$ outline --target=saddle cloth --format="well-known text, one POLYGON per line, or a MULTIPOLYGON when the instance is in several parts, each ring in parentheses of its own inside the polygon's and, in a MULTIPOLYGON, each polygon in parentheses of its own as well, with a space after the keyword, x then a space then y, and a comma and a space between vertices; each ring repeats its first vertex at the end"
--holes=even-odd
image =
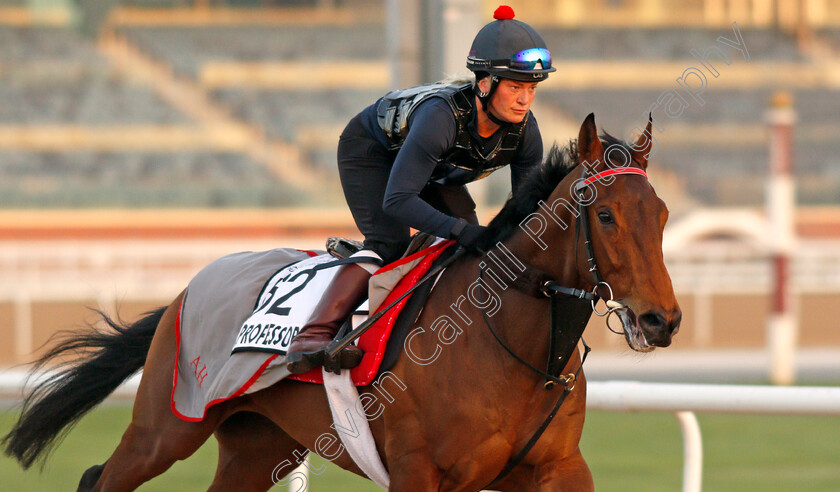
MULTIPOLYGON (((322 252, 277 249, 269 251, 237 253, 220 258, 201 270, 188 285, 175 325, 176 341, 175 373, 170 408, 179 417, 188 421, 202 421, 209 407, 231 398, 258 391, 290 376, 285 366, 285 348, 293 336, 311 312, 318 298, 310 299, 307 307, 297 304, 291 309, 292 302, 298 302, 288 293, 309 277, 300 266, 325 264, 329 261, 322 252), (274 315, 297 315, 296 319, 280 319, 251 318, 254 312, 272 310, 274 315), (276 287, 282 279, 290 280, 298 275, 284 290, 276 287), (267 295, 273 289, 278 295, 273 298, 267 295), (280 273, 291 265, 293 272, 280 273)), ((377 270, 371 279, 369 304, 373 313, 381 306, 387 306, 423 277, 435 260, 451 245, 453 241, 440 241, 430 247, 377 270)), ((357 386, 370 384, 380 369, 392 329, 410 296, 396 305, 357 341, 365 353, 362 363, 350 371, 351 381, 357 386)), ((308 373, 290 377, 303 381, 323 384, 323 372, 318 368, 308 373)))
MULTIPOLYGON (((337 260, 329 254, 323 254, 299 261, 278 270, 265 285, 259 297, 253 313, 244 323, 240 329, 232 352, 257 351, 286 354, 291 341, 310 317, 323 292, 333 280, 338 270, 335 266, 337 260)), ((356 310, 360 314, 367 314, 367 301, 356 310)))

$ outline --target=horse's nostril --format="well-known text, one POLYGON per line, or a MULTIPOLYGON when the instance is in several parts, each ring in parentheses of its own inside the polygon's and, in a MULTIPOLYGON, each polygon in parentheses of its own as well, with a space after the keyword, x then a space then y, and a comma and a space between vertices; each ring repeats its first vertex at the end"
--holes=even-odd
POLYGON ((667 322, 663 316, 657 313, 653 312, 649 312, 642 314, 639 318, 639 322, 643 325, 652 330, 661 330, 665 328, 667 324, 667 322))
POLYGON ((676 334, 679 330, 679 328, 681 323, 682 315, 680 312, 678 315, 673 318, 673 320, 670 325, 670 330, 672 334, 676 334))

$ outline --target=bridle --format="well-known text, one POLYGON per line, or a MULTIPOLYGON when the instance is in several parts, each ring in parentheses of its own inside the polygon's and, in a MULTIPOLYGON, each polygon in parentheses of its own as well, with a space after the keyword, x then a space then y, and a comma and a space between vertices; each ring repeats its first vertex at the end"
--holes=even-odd
MULTIPOLYGON (((608 329, 614 333, 620 334, 624 333, 612 328, 610 324, 610 316, 621 309, 627 309, 624 305, 614 300, 612 287, 602 278, 595 259, 588 217, 588 201, 585 197, 586 191, 591 184, 612 176, 623 175, 641 175, 647 179, 647 175, 644 170, 632 167, 620 167, 608 169, 586 179, 586 166, 584 166, 582 176, 575 184, 574 194, 577 198, 578 206, 578 216, 576 220, 577 231, 583 232, 589 270, 594 280, 594 287, 592 293, 595 294, 599 287, 604 286, 609 292, 609 298, 605 298, 607 310, 602 313, 596 309, 597 298, 591 301, 592 312, 599 317, 606 317, 605 323, 608 329)), ((575 245, 575 256, 577 259, 577 248, 578 242, 576 236, 575 245)))
MULTIPOLYGON (((607 177, 626 174, 631 174, 644 176, 647 180, 646 172, 642 169, 629 167, 621 167, 612 169, 608 169, 588 178, 585 177, 587 170, 584 165, 583 174, 581 178, 575 182, 574 194, 577 198, 579 215, 576 220, 584 235, 588 258, 587 261, 590 266, 589 270, 592 274, 597 288, 599 284, 606 283, 602 279, 595 260, 588 218, 586 214, 588 206, 587 200, 585 197, 585 192, 590 185, 607 177), (587 220, 581 220, 581 217, 587 217, 587 220)), ((577 249, 577 240, 574 245, 577 249)))
MULTIPOLYGON (((495 332, 485 310, 481 309, 485 323, 498 343, 511 355, 533 372, 545 378, 545 390, 551 390, 559 383, 564 389, 548 416, 520 451, 512 457, 492 482, 482 489, 487 489, 503 478, 524 459, 550 424, 568 395, 573 389, 585 361, 591 349, 582 338, 582 333, 592 313, 606 318, 608 329, 615 332, 609 325, 609 315, 627 307, 614 300, 612 288, 601 276, 595 258, 588 212, 589 203, 584 196, 589 186, 605 178, 618 175, 640 175, 648 178, 644 170, 632 167, 611 168, 586 178, 587 168, 583 166, 582 176, 575 184, 573 194, 578 204, 578 214, 576 218, 575 245, 575 259, 578 257, 579 234, 583 234, 588 270, 593 275, 594 285, 592 291, 566 287, 553 280, 544 281, 538 291, 551 299, 549 350, 548 364, 545 371, 538 369, 514 352, 495 332), (560 374, 580 341, 585 348, 580 364, 575 372, 564 375, 560 374), (601 297, 596 293, 602 285, 609 291, 609 298, 605 300, 608 310, 601 313, 594 307, 601 297)), ((525 265, 532 270, 530 277, 539 278, 545 274, 534 267, 525 265)), ((479 268, 478 280, 483 283, 483 271, 487 262, 481 262, 479 268)))
MULTIPOLYGON (((571 327, 562 325, 562 318, 567 317, 563 308, 557 300, 561 296, 589 303, 589 314, 593 313, 601 317, 606 316, 609 322, 609 315, 627 307, 613 299, 613 288, 602 278, 595 259, 591 230, 588 217, 589 200, 585 197, 586 191, 590 185, 610 176, 623 175, 640 175, 647 178, 645 171, 638 168, 628 167, 610 168, 586 179, 587 170, 584 165, 583 176, 574 184, 574 193, 578 206, 578 214, 576 218, 575 245, 575 259, 578 255, 579 234, 583 234, 588 270, 592 275, 594 282, 592 291, 563 286, 559 283, 550 279, 542 281, 537 292, 552 299, 551 320, 551 330, 552 340, 558 330, 568 332, 567 328, 576 331, 572 347, 566 346, 566 351, 570 351, 576 346, 586 325, 571 327), (609 297, 604 299, 608 309, 602 313, 595 308, 596 304, 601 297, 597 291, 602 285, 609 293, 609 297)), ((574 384, 576 373, 562 376, 557 371, 563 370, 562 366, 552 371, 552 362, 559 358, 565 365, 570 353, 552 354, 550 349, 549 361, 545 371, 539 370, 513 351, 495 332, 485 310, 481 309, 486 324, 497 341, 507 352, 533 372, 545 378, 546 382, 546 389, 552 389, 557 383, 567 387, 574 384)), ((547 279, 548 275, 532 266, 524 265, 526 269, 530 269, 530 278, 547 279)), ((484 282, 484 271, 489 261, 480 263, 478 277, 479 282, 484 282)), ((514 282, 514 286, 530 294, 534 293, 535 289, 526 290, 514 282)), ((586 346, 584 361, 589 350, 586 346)))

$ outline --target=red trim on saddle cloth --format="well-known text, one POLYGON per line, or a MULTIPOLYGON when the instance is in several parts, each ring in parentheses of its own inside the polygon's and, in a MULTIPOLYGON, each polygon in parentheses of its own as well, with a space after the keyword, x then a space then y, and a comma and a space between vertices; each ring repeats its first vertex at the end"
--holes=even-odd
POLYGON ((264 371, 271 361, 277 358, 279 354, 268 355, 266 360, 251 377, 237 391, 226 397, 216 399, 206 404, 202 416, 197 418, 185 416, 177 410, 174 398, 178 380, 178 364, 181 342, 180 326, 181 322, 181 315, 184 305, 185 298, 183 298, 177 314, 174 326, 176 341, 175 362, 173 374, 173 385, 170 400, 170 407, 173 413, 180 419, 190 422, 199 422, 204 420, 207 410, 212 406, 227 400, 240 396, 246 392, 254 383, 264 371))
MULTIPOLYGON (((450 244, 455 241, 444 241, 442 242, 419 251, 407 257, 398 260, 392 263, 383 266, 375 271, 372 275, 377 275, 391 270, 402 265, 410 262, 436 251, 437 248, 444 244, 450 244)), ((445 247, 439 251, 442 252, 445 247)))
MULTIPOLYGON (((402 300, 359 338, 358 345, 365 353, 360 365, 351 370, 351 378, 356 386, 362 386, 370 384, 378 372, 379 368, 384 357, 387 343, 395 322, 410 296, 402 300)), ((447 240, 432 246, 412 255, 385 266, 376 271, 374 275, 386 272, 396 267, 423 257, 422 261, 401 279, 383 302, 379 309, 386 307, 413 286, 428 272, 432 264, 455 241, 447 240)), ((323 377, 322 368, 318 367, 304 374, 288 376, 292 379, 313 383, 323 384, 323 377)))
POLYGON ((298 251, 303 252, 307 254, 311 257, 319 256, 317 255, 319 254, 315 252, 310 250, 302 250, 298 249, 298 251))

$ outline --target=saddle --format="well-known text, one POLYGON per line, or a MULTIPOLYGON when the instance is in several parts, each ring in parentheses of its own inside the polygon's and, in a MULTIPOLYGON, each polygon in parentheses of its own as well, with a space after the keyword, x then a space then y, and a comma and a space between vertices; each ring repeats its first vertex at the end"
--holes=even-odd
MULTIPOLYGON (((359 251, 363 248, 363 243, 359 241, 351 239, 336 237, 327 238, 326 245, 326 251, 338 259, 348 258, 359 251)), ((400 258, 405 258, 414 254, 432 245, 437 238, 430 234, 422 232, 418 232, 412 236, 409 246, 406 251, 400 258)))
MULTIPOLYGON (((365 353, 362 363, 351 371, 351 378, 356 385, 367 385, 380 373, 392 368, 398 359, 403 347, 403 343, 432 290, 434 282, 429 281, 420 286, 410 295, 401 300, 358 339, 357 344, 365 353)), ((436 237, 422 233, 416 233, 409 247, 401 259, 383 267, 373 274, 370 287, 371 298, 367 304, 374 307, 371 313, 394 302, 416 284, 426 273, 455 252, 457 248, 450 248, 452 241, 435 244, 436 237)), ((320 366, 307 373, 289 376, 292 379, 315 383, 323 383, 323 376, 320 366)), ((352 250, 355 242, 332 237, 328 245, 338 245, 338 249, 346 253, 352 250)), ((347 321, 337 335, 337 339, 343 338, 350 330, 350 320, 347 321)), ((368 309, 359 309, 356 313, 367 314, 368 309)))

